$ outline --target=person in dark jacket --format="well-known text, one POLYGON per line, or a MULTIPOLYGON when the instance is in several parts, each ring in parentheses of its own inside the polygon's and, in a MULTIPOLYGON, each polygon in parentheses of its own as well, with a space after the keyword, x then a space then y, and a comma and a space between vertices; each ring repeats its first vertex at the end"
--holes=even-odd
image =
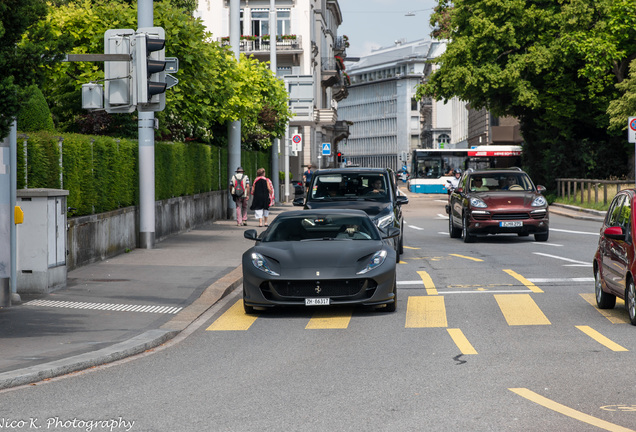
POLYGON ((253 200, 250 209, 255 212, 255 216, 259 221, 259 226, 262 227, 264 221, 264 226, 268 226, 268 218, 270 205, 273 205, 274 195, 273 186, 271 180, 265 177, 265 168, 261 168, 257 170, 257 177, 252 184, 251 193, 253 196, 253 200))

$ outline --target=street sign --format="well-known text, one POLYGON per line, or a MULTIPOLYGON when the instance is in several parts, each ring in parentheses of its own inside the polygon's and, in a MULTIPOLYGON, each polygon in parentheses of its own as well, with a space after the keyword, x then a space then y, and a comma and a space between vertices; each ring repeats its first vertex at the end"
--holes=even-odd
POLYGON ((302 136, 299 134, 296 134, 292 135, 292 151, 295 152, 300 152, 302 149, 302 136))
POLYGON ((631 143, 636 143, 636 117, 629 117, 628 128, 628 141, 631 143))
POLYGON ((330 143, 322 143, 322 155, 325 156, 330 156, 331 154, 331 148, 330 143))

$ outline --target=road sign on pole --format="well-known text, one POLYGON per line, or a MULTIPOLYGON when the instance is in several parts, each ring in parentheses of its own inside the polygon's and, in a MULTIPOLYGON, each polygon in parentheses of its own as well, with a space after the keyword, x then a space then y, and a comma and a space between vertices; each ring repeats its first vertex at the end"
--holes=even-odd
POLYGON ((628 128, 628 139, 630 143, 636 143, 636 117, 629 117, 628 128))
POLYGON ((331 147, 330 143, 322 143, 322 155, 325 156, 330 156, 331 154, 331 147))

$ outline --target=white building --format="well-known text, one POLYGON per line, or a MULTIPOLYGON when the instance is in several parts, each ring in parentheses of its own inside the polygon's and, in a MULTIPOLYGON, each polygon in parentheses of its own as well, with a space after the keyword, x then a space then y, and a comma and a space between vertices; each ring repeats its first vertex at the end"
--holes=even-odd
MULTIPOLYGON (((347 133, 346 123, 338 122, 337 101, 347 98, 347 88, 344 84, 343 72, 346 40, 337 34, 338 28, 342 22, 342 16, 338 0, 276 0, 277 30, 276 59, 278 76, 298 85, 289 87, 291 95, 299 89, 306 90, 292 106, 298 109, 298 115, 290 121, 290 136, 298 134, 302 137, 302 149, 290 159, 290 169, 294 179, 302 178, 303 169, 309 162, 317 167, 318 157, 322 152, 322 143, 337 144, 347 133)), ((269 24, 270 0, 240 0, 241 45, 240 52, 263 61, 270 61, 270 41, 274 39, 269 24)), ((230 26, 230 0, 199 0, 197 13, 216 40, 229 44, 230 26)), ((282 159, 278 166, 283 170, 282 159)), ((283 158, 284 152, 281 147, 280 152, 283 158)))
POLYGON ((338 149, 348 163, 379 167, 401 168, 402 164, 398 157, 402 154, 410 154, 413 148, 466 147, 467 117, 463 120, 464 105, 455 101, 445 103, 428 99, 420 100, 416 97, 416 88, 432 73, 432 65, 428 61, 442 54, 447 46, 445 41, 420 40, 412 42, 396 41, 394 46, 381 48, 362 58, 357 63, 348 63, 346 72, 351 83, 348 97, 339 104, 338 119, 351 122, 348 139, 340 143, 338 149))

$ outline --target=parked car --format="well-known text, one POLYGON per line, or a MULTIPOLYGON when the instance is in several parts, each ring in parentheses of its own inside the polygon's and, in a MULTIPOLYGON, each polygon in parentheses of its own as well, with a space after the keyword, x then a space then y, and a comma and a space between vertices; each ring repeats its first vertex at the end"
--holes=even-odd
POLYGON ((634 276, 636 272, 634 234, 634 219, 633 210, 636 204, 636 189, 621 190, 612 201, 601 229, 597 250, 594 257, 593 266, 595 281, 595 296, 598 307, 602 309, 609 309, 614 308, 617 296, 624 299, 631 324, 636 326, 636 292, 634 282, 634 276))
POLYGON ((520 236, 526 236, 533 234, 536 241, 547 241, 549 236, 549 220, 548 201, 541 195, 545 190, 545 186, 535 186, 529 176, 519 168, 509 169, 467 170, 460 179, 458 187, 450 194, 446 210, 449 217, 449 233, 451 238, 462 238, 464 242, 473 242, 477 235, 508 233, 515 233, 520 236))
POLYGON ((254 229, 245 231, 244 237, 256 241, 255 245, 242 255, 244 309, 247 314, 255 313, 255 307, 296 306, 362 305, 380 307, 389 312, 395 311, 397 301, 395 252, 390 241, 399 235, 399 229, 391 227, 383 235, 365 212, 358 210, 345 210, 326 209, 292 211, 279 214, 269 228, 260 235, 254 229))
POLYGON ((377 226, 386 233, 387 228, 392 227, 399 229, 399 236, 394 239, 394 248, 396 252, 396 260, 400 261, 398 256, 403 253, 403 218, 401 206, 408 203, 408 197, 402 194, 397 187, 397 179, 394 171, 390 169, 374 168, 348 167, 349 168, 329 169, 318 170, 314 173, 310 189, 307 194, 305 204, 305 209, 357 209, 365 211, 372 219, 377 226))

